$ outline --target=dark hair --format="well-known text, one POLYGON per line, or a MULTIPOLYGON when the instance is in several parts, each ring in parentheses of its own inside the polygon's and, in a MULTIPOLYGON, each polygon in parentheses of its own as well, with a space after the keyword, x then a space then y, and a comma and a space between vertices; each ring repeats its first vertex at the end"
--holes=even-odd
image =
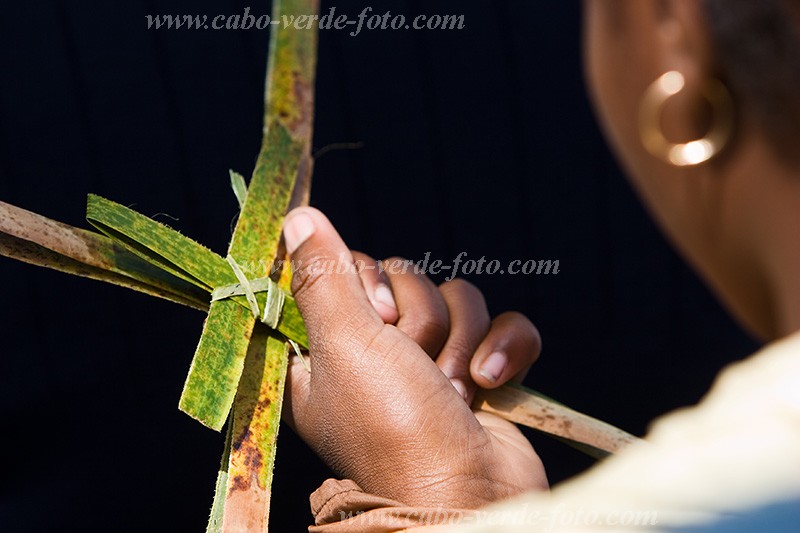
POLYGON ((775 147, 781 154, 796 160, 800 157, 800 0, 704 0, 721 75, 742 109, 751 115, 764 130, 775 147))

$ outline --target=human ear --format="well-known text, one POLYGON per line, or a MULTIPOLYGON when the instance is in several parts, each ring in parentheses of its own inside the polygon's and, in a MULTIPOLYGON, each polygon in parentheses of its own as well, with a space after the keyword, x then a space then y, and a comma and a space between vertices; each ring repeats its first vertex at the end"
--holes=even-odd
POLYGON ((682 75, 685 81, 685 89, 671 101, 669 109, 665 110, 663 127, 665 135, 678 143, 701 137, 708 129, 712 117, 705 94, 708 81, 717 77, 712 43, 703 3, 696 0, 654 0, 655 7, 654 16, 655 29, 653 58, 660 73, 676 71, 682 75))

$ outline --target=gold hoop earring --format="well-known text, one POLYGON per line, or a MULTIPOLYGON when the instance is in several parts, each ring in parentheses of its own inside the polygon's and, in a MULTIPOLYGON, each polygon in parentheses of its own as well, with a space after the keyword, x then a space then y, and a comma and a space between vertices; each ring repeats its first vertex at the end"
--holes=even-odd
POLYGON ((640 107, 639 120, 639 127, 642 143, 650 154, 674 166, 692 166, 704 163, 716 156, 729 142, 733 129, 733 98, 723 83, 716 79, 708 80, 701 92, 711 105, 713 110, 713 123, 705 137, 685 143, 671 143, 664 135, 660 124, 663 107, 671 98, 681 92, 685 86, 685 78, 679 71, 669 71, 661 76, 646 90, 640 107))

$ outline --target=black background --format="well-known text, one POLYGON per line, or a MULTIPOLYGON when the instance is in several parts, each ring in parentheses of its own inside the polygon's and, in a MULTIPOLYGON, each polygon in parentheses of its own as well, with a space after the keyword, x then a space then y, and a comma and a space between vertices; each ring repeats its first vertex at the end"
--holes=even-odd
MULTIPOLYGON (((493 314, 512 308, 526 313, 541 329, 545 350, 527 383, 572 406, 641 435, 652 417, 698 400, 721 365, 746 355, 756 346, 734 325, 658 233, 637 202, 599 134, 585 94, 580 57, 579 2, 383 0, 379 3, 323 1, 323 9, 356 16, 365 6, 398 14, 465 14, 466 29, 458 31, 365 31, 353 38, 345 31, 323 31, 320 36, 315 149, 342 142, 364 142, 363 149, 329 152, 317 161, 312 203, 328 214, 351 246, 377 256, 434 257, 450 262, 462 250, 475 259, 559 259, 558 276, 488 275, 467 277, 483 290, 493 314)), ((268 36, 266 31, 146 30, 145 14, 237 14, 250 4, 255 15, 269 13, 269 6, 243 1, 27 1, 5 2, 0 23, 0 199, 74 225, 83 226, 85 195, 94 191, 163 221, 223 253, 237 208, 227 180, 229 167, 248 175, 260 145, 262 94, 268 36)), ((202 326, 202 314, 115 287, 1 260, 0 265, 0 429, 5 449, 0 467, 0 528, 4 531, 203 531, 224 439, 177 411, 177 401, 202 326)), ((286 427, 280 437, 272 510, 273 531, 301 531, 311 520, 306 496, 330 473, 286 427)), ((533 434, 554 483, 583 469, 591 463, 570 449, 533 434)))

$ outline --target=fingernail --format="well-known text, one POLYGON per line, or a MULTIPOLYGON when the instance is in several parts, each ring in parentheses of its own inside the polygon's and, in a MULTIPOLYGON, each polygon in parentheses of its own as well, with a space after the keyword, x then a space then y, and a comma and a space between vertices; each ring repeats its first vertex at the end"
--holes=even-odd
POLYGON ((284 234, 287 251, 290 254, 297 250, 306 240, 312 236, 315 231, 314 223, 310 216, 302 212, 291 216, 285 221, 284 228, 284 234))
POLYGON ((375 301, 386 305, 396 310, 397 308, 391 289, 383 283, 378 284, 374 292, 374 297, 375 301))
POLYGON ((507 358, 505 354, 501 352, 493 352, 486 360, 480 368, 479 373, 482 376, 492 383, 495 383, 501 376, 507 365, 507 358))
POLYGON ((463 381, 457 378, 454 378, 450 380, 453 386, 460 395, 466 402, 467 395, 467 391, 466 386, 463 381))

